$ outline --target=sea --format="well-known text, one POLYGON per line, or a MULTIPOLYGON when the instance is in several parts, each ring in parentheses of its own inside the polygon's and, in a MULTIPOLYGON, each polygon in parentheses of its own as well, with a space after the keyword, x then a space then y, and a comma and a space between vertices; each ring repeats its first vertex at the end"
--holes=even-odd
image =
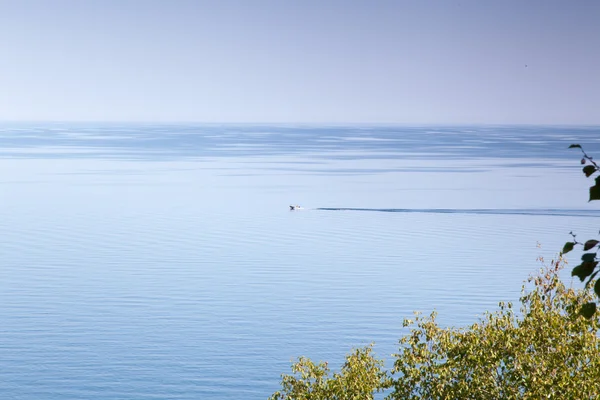
MULTIPOLYGON (((400 337, 407 333, 401 322, 415 311, 436 312, 443 326, 467 326, 503 301, 518 301, 524 281, 543 265, 538 259, 553 260, 573 231, 579 239, 596 237, 600 228, 599 204, 587 200, 592 180, 581 172, 581 150, 567 147, 576 142, 590 155, 600 157, 600 126, 412 126, 370 125, 63 123, 0 123, 0 398, 10 400, 265 399, 279 388, 282 373, 290 373, 291 362, 302 355, 338 368, 351 348, 373 344, 375 353, 391 368, 400 337)), ((564 278, 568 285, 581 286, 565 269, 564 278)), ((567 259, 574 266, 579 256, 574 250, 567 259)))

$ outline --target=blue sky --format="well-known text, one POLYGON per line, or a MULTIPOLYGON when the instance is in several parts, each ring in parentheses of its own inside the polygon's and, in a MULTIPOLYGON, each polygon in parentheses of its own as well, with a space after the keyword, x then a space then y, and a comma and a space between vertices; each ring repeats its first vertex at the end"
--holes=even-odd
POLYGON ((471 123, 510 124, 600 124, 600 1, 506 0, 412 1, 296 0, 251 1, 119 0, 0 0, 0 120, 83 121, 350 123, 451 124, 471 123))

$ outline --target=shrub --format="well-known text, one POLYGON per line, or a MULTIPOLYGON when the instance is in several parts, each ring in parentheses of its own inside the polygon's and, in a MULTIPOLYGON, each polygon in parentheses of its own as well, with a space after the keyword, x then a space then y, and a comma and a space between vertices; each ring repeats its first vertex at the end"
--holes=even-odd
POLYGON ((600 399, 600 317, 597 313, 588 319, 582 317, 577 311, 594 297, 589 285, 582 289, 567 288, 558 276, 565 263, 559 258, 530 278, 531 290, 524 284, 518 312, 511 303, 500 303, 497 311, 487 313, 476 323, 464 328, 442 328, 436 323, 436 312, 424 317, 417 313, 415 320, 405 320, 404 325, 410 328, 410 333, 400 339, 400 349, 390 374, 383 369, 383 362, 371 356, 371 346, 356 350, 348 356, 340 372, 331 375, 327 363, 315 364, 307 358, 301 358, 292 367, 294 375, 283 375, 281 392, 275 393, 270 399, 316 399, 372 399, 376 392, 391 389, 387 399, 538 399, 543 398, 600 399))
POLYGON ((500 303, 498 311, 486 314, 479 322, 463 329, 443 329, 436 324, 435 313, 428 317, 417 316, 415 321, 406 320, 404 325, 413 327, 410 334, 399 340, 402 346, 393 367, 394 387, 389 399, 525 399, 558 398, 587 399, 597 398, 600 393, 600 341, 598 336, 599 320, 597 316, 588 320, 580 316, 576 311, 593 297, 588 289, 575 290, 566 287, 558 276, 564 262, 560 259, 543 268, 537 276, 530 278, 534 288, 529 292, 523 287, 520 312, 516 313, 511 303, 500 303))
POLYGON ((297 362, 292 365, 292 375, 282 375, 282 390, 274 393, 269 400, 362 400, 373 399, 373 394, 380 391, 389 386, 389 378, 383 368, 383 361, 376 359, 372 354, 372 345, 362 348, 356 349, 346 356, 346 360, 340 372, 332 375, 327 363, 323 362, 316 364, 304 357, 300 357, 297 362))

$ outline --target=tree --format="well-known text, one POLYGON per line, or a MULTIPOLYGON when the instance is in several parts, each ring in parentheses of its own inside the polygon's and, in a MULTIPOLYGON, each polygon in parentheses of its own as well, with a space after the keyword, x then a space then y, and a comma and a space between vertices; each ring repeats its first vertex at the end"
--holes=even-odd
POLYGON ((388 399, 436 399, 483 398, 488 399, 597 398, 600 393, 600 357, 599 318, 583 319, 575 311, 593 297, 588 289, 575 290, 565 287, 557 274, 564 264, 560 258, 541 270, 537 276, 530 278, 535 287, 529 293, 523 286, 520 311, 516 313, 511 303, 500 303, 498 311, 486 314, 479 322, 462 329, 442 328, 435 322, 435 312, 428 317, 417 316, 415 321, 406 320, 404 325, 413 327, 410 334, 400 339, 401 348, 396 357, 392 373, 399 376, 393 380, 394 389, 388 399))
POLYGON ((435 312, 425 318, 417 313, 415 320, 404 320, 411 332, 400 339, 400 348, 390 374, 382 370, 382 362, 371 356, 370 347, 356 350, 348 356, 341 372, 331 375, 326 363, 315 364, 307 358, 301 358, 292 367, 295 376, 283 375, 281 392, 275 393, 270 399, 320 400, 325 399, 372 399, 375 392, 392 389, 386 399, 528 399, 549 398, 600 399, 600 315, 596 314, 588 319, 580 317, 576 311, 594 297, 589 287, 578 289, 567 288, 558 276, 565 264, 560 256, 529 279, 530 291, 527 284, 523 285, 519 312, 509 303, 500 303, 497 311, 487 313, 476 323, 464 328, 444 328, 437 325, 435 312))
MULTIPOLYGON (((593 239, 588 240, 583 243, 576 240, 576 235, 571 232, 573 240, 565 244, 561 254, 566 254, 575 248, 576 244, 583 246, 583 250, 589 252, 582 255, 580 264, 573 268, 572 272, 572 276, 577 276, 582 283, 587 277, 586 287, 590 285, 600 270, 597 270, 598 262, 597 254, 600 241, 593 239)), ((579 148, 584 156, 581 160, 581 164, 585 165, 582 169, 586 177, 590 177, 597 173, 600 169, 596 162, 588 155, 579 144, 572 144, 568 148, 579 148)), ((587 318, 590 318, 596 313, 597 305, 595 301, 589 301, 581 306, 579 312, 587 318)), ((600 200, 600 175, 595 176, 595 184, 589 188, 589 201, 600 200)), ((597 296, 600 297, 600 280, 596 280, 594 290, 597 296)))
POLYGON ((323 362, 316 364, 309 359, 301 356, 292 366, 293 375, 282 375, 282 390, 274 393, 269 400, 362 400, 373 399, 373 394, 381 391, 390 385, 389 377, 383 369, 383 362, 372 355, 372 345, 362 348, 356 349, 346 356, 346 360, 340 372, 332 375, 327 363, 323 362))

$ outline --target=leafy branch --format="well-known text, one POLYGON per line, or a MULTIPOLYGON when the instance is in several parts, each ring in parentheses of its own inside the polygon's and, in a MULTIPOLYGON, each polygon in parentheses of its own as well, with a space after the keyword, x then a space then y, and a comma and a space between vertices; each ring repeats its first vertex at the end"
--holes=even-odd
MULTIPOLYGON (((586 289, 592 283, 596 276, 600 271, 597 267, 599 262, 597 256, 600 249, 600 241, 593 239, 588 240, 583 243, 577 241, 576 236, 573 232, 569 232, 573 239, 565 244, 561 254, 565 254, 573 250, 577 245, 582 246, 584 251, 589 251, 581 256, 582 263, 573 268, 571 275, 579 278, 581 282, 588 280, 585 284, 586 289)), ((595 174, 600 170, 600 166, 589 156, 579 144, 571 144, 568 148, 579 148, 584 156, 581 160, 581 164, 585 165, 582 169, 585 176, 589 177, 595 174)), ((589 188, 589 198, 588 202, 594 200, 600 200, 600 173, 595 178, 595 184, 589 188)), ((598 307, 596 302, 588 302, 581 307, 580 314, 589 319, 594 315, 598 307)), ((599 298, 600 296, 600 279, 594 283, 594 291, 599 298)))
MULTIPOLYGON (((600 170, 600 168, 590 155, 589 156, 579 144, 571 144, 568 148, 579 148, 583 154, 583 158, 581 160, 581 164, 585 165, 582 170, 586 177, 590 177, 591 176, 600 170)), ((595 183, 589 190, 590 197, 588 201, 596 200, 600 200, 600 175, 595 177, 595 183)))

